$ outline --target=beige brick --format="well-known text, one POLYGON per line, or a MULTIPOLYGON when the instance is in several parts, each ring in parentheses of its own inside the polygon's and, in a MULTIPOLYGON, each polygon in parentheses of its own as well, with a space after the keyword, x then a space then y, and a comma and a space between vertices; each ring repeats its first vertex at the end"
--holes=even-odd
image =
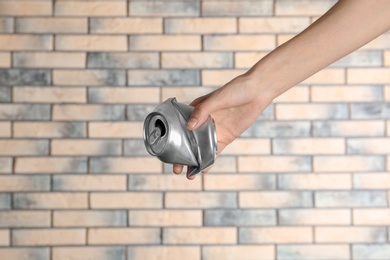
MULTIPOLYGON (((53 46, 53 37, 48 35, 19 35, 5 34, 0 36, 0 51, 5 50, 15 51, 24 50, 32 51, 41 50, 52 50, 53 46)), ((0 6, 3 2, 0 2, 0 6)))
POLYGON ((14 67, 27 68, 84 68, 85 65, 86 55, 85 53, 61 52, 23 52, 19 53, 14 53, 13 57, 14 67))
POLYGON ((31 140, 12 140, 10 139, 6 140, 2 139, 4 140, 0 140, 0 156, 9 155, 16 155, 20 156, 29 155, 47 155, 49 151, 48 150, 48 141, 46 140, 41 140, 37 141, 31 140))
POLYGON ((307 260, 314 260, 312 259, 321 260, 330 260, 328 259, 336 260, 340 260, 351 259, 350 252, 350 245, 282 245, 278 246, 277 255, 277 259, 284 260, 292 259, 307 260))
POLYGON ((118 18, 91 18, 91 33, 124 34, 151 34, 155 33, 157 34, 163 32, 163 20, 160 18, 118 18))
POLYGON ((233 33, 237 33, 236 23, 237 23, 235 18, 205 18, 169 18, 165 20, 165 33, 196 34, 212 34, 233 33))
POLYGON ((13 230, 12 235, 12 244, 16 246, 36 246, 59 245, 84 245, 86 242, 86 229, 57 229, 53 228, 51 229, 23 229, 13 230))
POLYGON ((390 154, 390 138, 350 138, 352 139, 348 139, 347 143, 348 147, 348 153, 353 154, 381 154, 385 155, 390 154))
POLYGON ((279 34, 281 35, 277 35, 277 46, 280 46, 288 41, 293 38, 296 34, 279 34))
POLYGON ((236 68, 243 69, 248 69, 251 67, 261 59, 267 55, 269 53, 267 52, 235 52, 234 57, 235 63, 234 63, 236 68))
POLYGON ((31 211, 15 210, 10 211, 0 211, 0 227, 50 227, 51 216, 50 211, 31 211))
POLYGON ((204 36, 204 49, 208 51, 210 50, 227 51, 267 51, 271 50, 275 48, 275 40, 274 36, 270 35, 218 35, 214 36, 204 36))
POLYGON ((345 154, 345 140, 341 138, 288 138, 276 138, 272 140, 272 148, 273 154, 305 154, 309 155, 314 154, 345 154))
POLYGON ((262 227, 260 228, 241 228, 239 236, 240 244, 267 243, 287 244, 306 243, 313 243, 313 232, 312 228, 306 227, 262 227))
POLYGON ((11 67, 11 54, 8 52, 0 52, 0 68, 7 68, 11 67))
POLYGON ((52 6, 54 4, 50 1, 1 1, 0 4, 0 15, 9 16, 41 16, 52 15, 52 6))
POLYGON ((260 192, 256 191, 251 192, 239 192, 239 208, 284 208, 305 207, 309 207, 313 206, 312 193, 308 192, 297 192, 275 191, 262 191, 260 192))
POLYGON ((383 136, 384 134, 385 125, 383 121, 367 120, 358 120, 348 121, 339 120, 331 122, 325 121, 318 121, 313 123, 313 128, 314 136, 322 136, 326 137, 331 136, 360 137, 379 136, 383 136))
POLYGON ((310 158, 305 156, 250 156, 245 157, 238 157, 238 166, 239 172, 292 172, 306 172, 311 171, 310 158))
POLYGON ((68 175, 66 176, 62 175, 58 175, 53 178, 53 190, 80 191, 91 191, 89 190, 98 191, 122 191, 126 190, 126 175, 68 175))
POLYGON ((296 103, 303 102, 309 102, 310 95, 309 92, 309 88, 304 86, 299 86, 292 88, 287 91, 273 100, 276 103, 287 103, 298 102, 296 103))
POLYGON ((136 36, 130 36, 129 41, 130 45, 130 50, 155 51, 166 51, 173 50, 171 51, 188 50, 186 51, 193 50, 201 50, 201 40, 200 36, 190 35, 192 36, 174 35, 165 35, 161 36, 155 35, 144 35, 140 36, 134 35, 136 36))
POLYGON ((88 129, 89 137, 94 138, 142 138, 143 122, 89 122, 88 129))
POLYGON ((286 17, 256 18, 243 18, 245 17, 239 19, 239 29, 240 33, 297 33, 303 31, 310 23, 309 18, 305 17, 286 17))
POLYGON ((13 122, 13 133, 14 137, 31 138, 40 138, 47 137, 45 138, 78 137, 86 137, 86 128, 84 123, 76 122, 63 123, 61 122, 13 122))
POLYGON ((237 154, 244 155, 268 154, 270 154, 270 140, 268 139, 264 139, 244 138, 241 138, 237 139, 228 146, 227 147, 223 152, 223 154, 228 155, 233 155, 237 154))
POLYGON ((64 155, 87 156, 92 156, 115 155, 121 155, 122 147, 122 143, 118 140, 87 140, 67 139, 62 140, 52 140, 51 145, 51 155, 64 155))
POLYGON ((9 247, 7 248, 1 248, 0 251, 0 258, 3 259, 15 259, 22 260, 41 259, 49 259, 49 248, 25 248, 9 247))
POLYGON ((136 173, 160 173, 162 170, 162 163, 155 158, 151 157, 127 157, 117 158, 111 157, 113 158, 95 158, 91 159, 91 171, 95 173, 123 173, 127 174, 136 173))
POLYGON ((385 165, 383 157, 377 156, 316 156, 315 155, 313 165, 315 172, 349 172, 380 171, 384 171, 385 165))
POLYGON ((50 87, 13 87, 13 102, 19 102, 50 103, 86 103, 87 101, 86 88, 72 88, 50 87))
POLYGON ((353 176, 354 184, 354 188, 357 189, 371 189, 369 190, 376 189, 390 189, 390 175, 387 173, 368 173, 364 174, 354 174, 353 176))
POLYGON ((126 2, 122 1, 101 1, 95 2, 73 1, 60 1, 55 3, 55 15, 58 16, 118 16, 127 16, 127 6, 126 2))
MULTIPOLYGON (((50 190, 50 180, 49 176, 13 176, 15 175, 7 176, 1 176, 0 174, 0 191, 4 192, 17 191, 45 191, 50 190)), ((7 173, 11 173, 11 170, 10 172, 7 173)))
POLYGON ((88 229, 88 244, 93 245, 111 245, 144 244, 160 244, 160 228, 98 228, 94 229, 88 229))
POLYGON ((121 36, 91 35, 57 35, 55 42, 56 50, 65 50, 88 51, 127 51, 127 40, 126 36, 121 36))
POLYGON ((315 227, 315 242, 324 243, 381 243, 386 242, 387 238, 387 232, 386 228, 378 227, 319 227, 315 227))
POLYGON ((232 156, 220 156, 215 162, 210 170, 210 173, 232 173, 237 171, 236 158, 232 156))
POLYGON ((356 225, 367 225, 371 226, 376 225, 383 226, 390 225, 390 209, 354 209, 353 212, 353 224, 356 225))
POLYGON ((129 104, 134 103, 138 103, 142 100, 142 103, 159 103, 160 97, 160 88, 129 88, 125 87, 121 88, 117 87, 116 88, 110 87, 100 87, 98 88, 89 88, 89 102, 98 103, 111 103, 116 104, 120 103, 129 104))
POLYGON ((96 69, 94 70, 53 70, 53 81, 54 85, 70 85, 75 86, 86 85, 90 86, 105 85, 125 85, 125 71, 104 70, 100 70, 96 69))
POLYGON ((351 225, 351 211, 347 209, 293 209, 283 209, 279 211, 279 225, 301 226, 305 226, 334 225, 351 225))
POLYGON ((138 208, 142 209, 147 208, 157 209, 162 208, 162 193, 153 192, 155 193, 147 192, 122 192, 118 193, 91 193, 90 200, 91 208, 98 209, 115 209, 138 208))
POLYGON ((167 192, 165 195, 165 207, 168 208, 237 208, 237 203, 236 194, 232 192, 190 192, 167 192))
POLYGON ((276 108, 276 115, 277 119, 284 120, 309 120, 332 119, 348 119, 348 107, 344 104, 277 104, 276 108))
POLYGON ((332 174, 314 174, 287 174, 279 176, 279 189, 296 190, 347 190, 352 188, 352 179, 350 174, 344 174, 340 173, 332 174))
POLYGON ((180 102, 189 104, 190 103, 197 97, 205 95, 209 93, 214 90, 214 88, 202 87, 165 87, 161 89, 162 96, 161 100, 165 100, 172 97, 176 97, 176 99, 180 102))
MULTIPOLYGON (((0 230, 0 246, 9 246, 10 244, 10 231, 8 230, 0 230)), ((0 251, 0 255, 1 257, 1 253, 0 251)))
POLYGON ((88 33, 88 20, 85 18, 59 18, 20 18, 16 20, 16 32, 25 33, 88 33))
POLYGON ((118 259, 125 259, 125 250, 123 247, 113 246, 115 247, 89 246, 85 246, 81 247, 52 247, 52 260, 70 260, 68 259, 76 260, 87 259, 102 260, 111 259, 114 257, 118 257, 118 259))
POLYGON ((0 122, 0 137, 11 137, 11 123, 9 122, 0 122))
POLYGON ((202 190, 202 179, 197 177, 194 181, 189 181, 183 176, 178 176, 171 174, 146 175, 134 175, 128 176, 129 187, 127 188, 130 190, 162 191, 181 190, 189 191, 192 190, 202 190))
POLYGON ((370 102, 381 101, 382 97, 382 87, 362 86, 355 86, 357 87, 349 86, 334 86, 330 87, 322 86, 313 86, 311 89, 311 100, 314 102, 370 102))
POLYGON ((245 73, 245 71, 243 70, 202 70, 201 74, 202 78, 202 85, 205 86, 217 86, 219 87, 224 85, 236 77, 245 73))
POLYGON ((14 199, 13 204, 15 208, 26 209, 84 209, 88 208, 88 193, 77 193, 79 192, 65 193, 58 192, 42 193, 36 192, 34 193, 18 193, 14 194, 14 199))
POLYGON ((214 228, 203 227, 199 228, 167 228, 163 230, 163 244, 226 244, 237 244, 237 232, 236 228, 225 227, 221 228, 214 228))
POLYGON ((301 16, 316 16, 324 14, 327 11, 335 4, 336 0, 327 0, 321 1, 314 3, 309 0, 304 0, 295 2, 287 1, 280 1, 276 3, 275 10, 275 14, 278 16, 290 15, 301 16))
POLYGON ((53 120, 71 121, 104 120, 124 120, 124 113, 125 111, 124 106, 120 106, 116 105, 112 106, 96 105, 53 105, 53 120))
POLYGON ((200 260, 201 258, 200 248, 197 246, 146 246, 148 247, 142 246, 131 246, 127 248, 128 252, 128 257, 132 259, 146 259, 151 260, 172 259, 200 260))
POLYGON ((61 157, 62 158, 50 157, 27 157, 25 158, 17 158, 15 164, 15 173, 66 173, 66 172, 70 173, 85 172, 87 171, 86 166, 86 160, 83 158, 61 157))
POLYGON ((390 66, 390 51, 384 51, 384 66, 390 66))
POLYGON ((201 69, 208 68, 231 68, 233 65, 233 58, 232 54, 228 53, 220 52, 185 52, 187 53, 181 52, 167 52, 162 54, 161 59, 161 63, 163 68, 203 68, 201 69))
POLYGON ((302 82, 302 84, 335 84, 339 85, 345 83, 345 73, 344 69, 340 68, 328 68, 320 71, 315 74, 302 82))
POLYGON ((127 217, 126 211, 89 210, 85 211, 76 211, 74 210, 70 211, 66 211, 63 210, 59 211, 53 211, 53 227, 86 227, 123 226, 127 225, 126 221, 127 217))
POLYGON ((256 190, 260 188, 263 189, 275 189, 275 180, 274 176, 269 175, 251 174, 225 174, 221 175, 221 174, 216 175, 212 174, 208 174, 204 176, 204 186, 206 190, 256 190))
POLYGON ((147 210, 149 211, 142 210, 133 210, 129 212, 129 226, 154 226, 158 227, 173 226, 202 226, 202 210, 147 210))
POLYGON ((6 173, 11 173, 13 168, 13 162, 12 158, 0 158, 0 172, 1 174, 6 173))
POLYGON ((351 69, 351 68, 347 70, 347 79, 348 84, 389 84, 390 82, 390 68, 355 68, 351 69))
POLYGON ((384 49, 388 49, 390 45, 389 38, 390 40, 390 35, 389 33, 385 33, 368 43, 362 47, 361 46, 361 50, 369 50, 384 49))
POLYGON ((259 246, 259 245, 254 246, 250 245, 246 246, 247 245, 237 245, 233 246, 202 246, 202 259, 206 260, 223 259, 227 260, 246 259, 253 259, 254 255, 259 260, 264 260, 275 259, 275 247, 272 245, 263 245, 259 246))
POLYGON ((390 101, 390 86, 385 86, 384 91, 384 97, 385 101, 390 101))

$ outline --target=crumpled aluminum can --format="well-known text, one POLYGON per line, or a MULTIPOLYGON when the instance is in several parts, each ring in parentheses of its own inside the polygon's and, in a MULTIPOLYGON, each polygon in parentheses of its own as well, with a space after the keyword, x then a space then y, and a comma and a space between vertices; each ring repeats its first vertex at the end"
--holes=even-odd
POLYGON ((194 107, 181 103, 177 102, 175 98, 170 98, 155 108, 154 111, 147 116, 144 122, 144 142, 147 150, 151 155, 155 156, 163 162, 173 164, 187 165, 190 169, 189 176, 193 176, 213 164, 216 158, 218 145, 216 131, 214 121, 210 116, 197 130, 187 130, 186 125, 194 109, 194 107))

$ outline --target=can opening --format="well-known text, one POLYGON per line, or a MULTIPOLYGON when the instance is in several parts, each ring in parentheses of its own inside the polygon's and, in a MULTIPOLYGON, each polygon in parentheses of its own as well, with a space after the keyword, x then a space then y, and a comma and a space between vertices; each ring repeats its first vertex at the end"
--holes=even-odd
POLYGON ((159 119, 158 118, 155 122, 155 127, 159 129, 161 132, 161 137, 163 137, 166 133, 166 128, 164 122, 159 119))

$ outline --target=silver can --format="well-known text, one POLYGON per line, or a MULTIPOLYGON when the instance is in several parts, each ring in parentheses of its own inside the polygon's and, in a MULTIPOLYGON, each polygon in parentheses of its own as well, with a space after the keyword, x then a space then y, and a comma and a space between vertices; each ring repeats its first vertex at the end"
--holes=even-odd
POLYGON ((175 98, 170 98, 155 108, 154 111, 147 116, 144 123, 144 140, 147 151, 152 155, 155 156, 163 162, 173 164, 187 165, 190 169, 189 176, 193 176, 213 164, 216 158, 218 145, 215 125, 213 119, 209 116, 206 122, 201 125, 198 129, 192 131, 187 129, 186 125, 194 109, 194 107, 181 103, 177 102, 175 98))

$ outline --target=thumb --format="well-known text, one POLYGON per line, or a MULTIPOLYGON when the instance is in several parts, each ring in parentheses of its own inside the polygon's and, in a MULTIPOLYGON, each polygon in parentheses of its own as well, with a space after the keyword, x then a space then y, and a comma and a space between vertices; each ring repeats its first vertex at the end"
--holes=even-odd
POLYGON ((195 130, 205 122, 210 114, 218 109, 218 102, 217 102, 210 97, 209 98, 200 103, 196 105, 194 111, 193 111, 189 120, 187 123, 187 129, 191 130, 195 130))

